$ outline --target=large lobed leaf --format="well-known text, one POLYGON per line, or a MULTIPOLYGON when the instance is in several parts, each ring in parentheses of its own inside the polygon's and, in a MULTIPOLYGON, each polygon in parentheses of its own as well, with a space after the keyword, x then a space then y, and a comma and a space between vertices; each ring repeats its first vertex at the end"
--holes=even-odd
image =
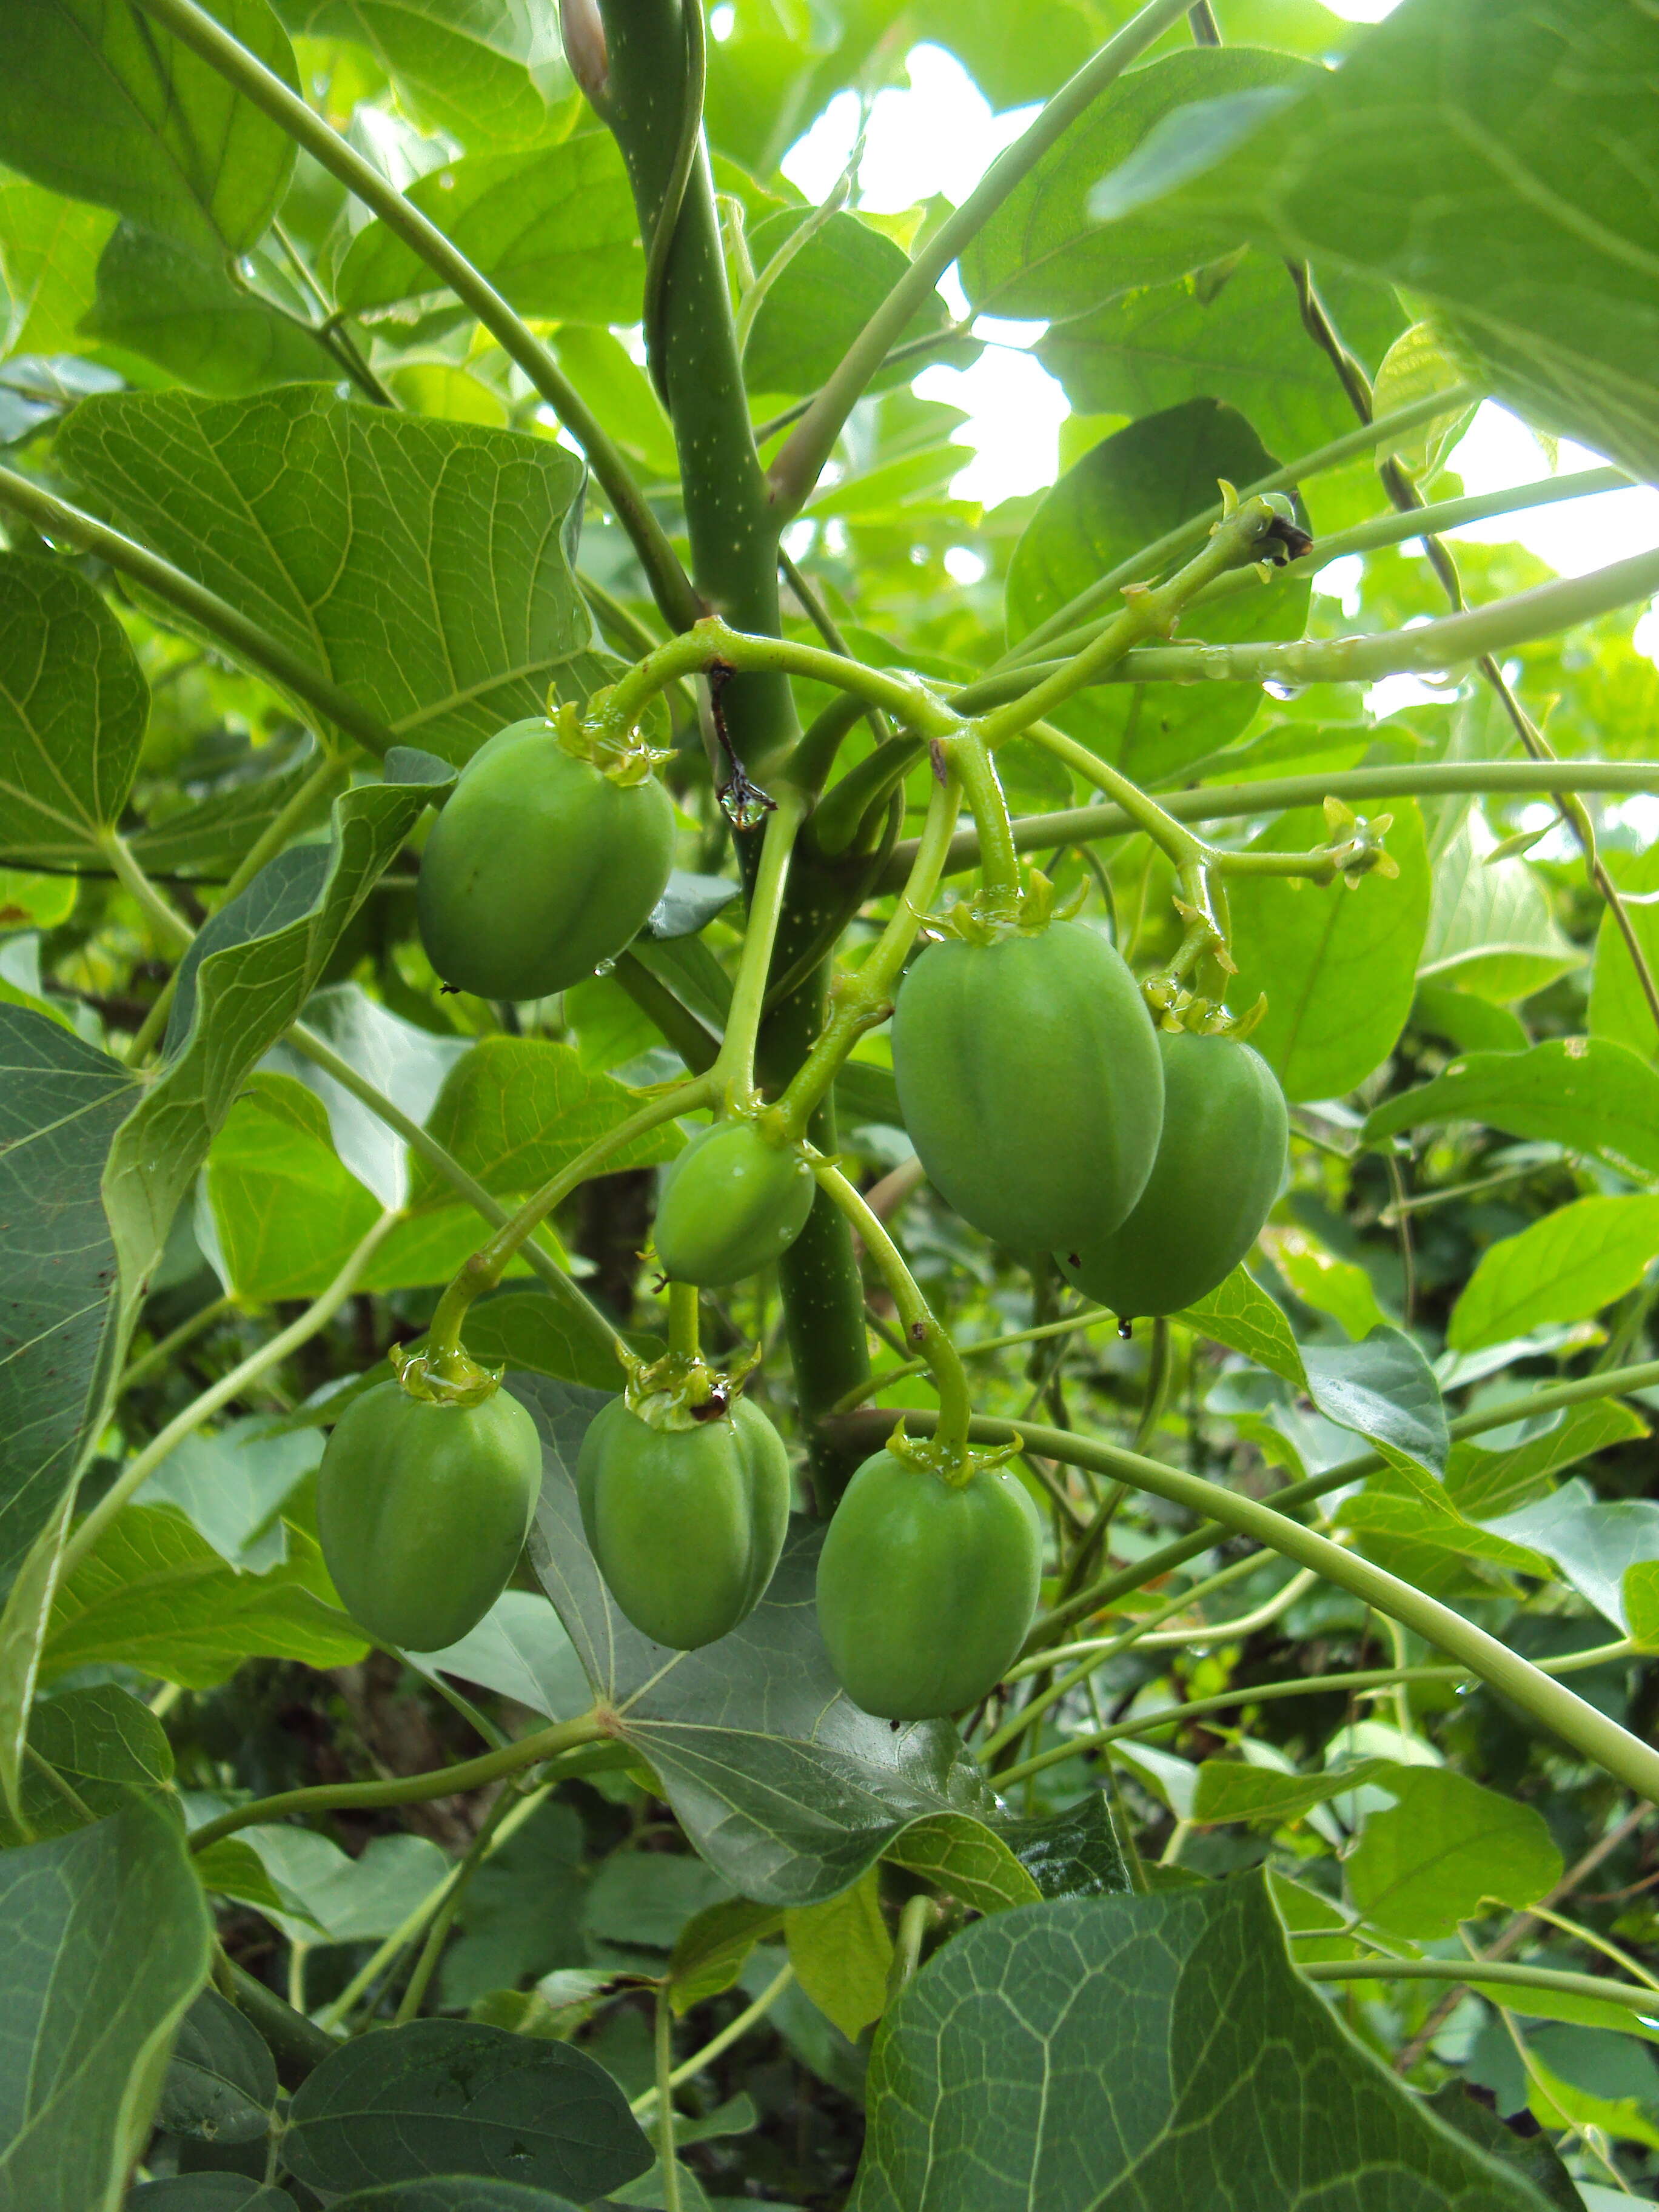
POLYGON ((931 1960, 878 2030, 869 2077, 869 2133, 851 2208, 858 2212, 1164 2212, 1178 2204, 1218 2212, 1541 2212, 1543 2200, 1523 2181, 1444 2127, 1358 2045, 1292 1969, 1265 1878, 1253 1874, 1231 1883, 1146 1897, 1048 1902, 977 1923, 931 1960))

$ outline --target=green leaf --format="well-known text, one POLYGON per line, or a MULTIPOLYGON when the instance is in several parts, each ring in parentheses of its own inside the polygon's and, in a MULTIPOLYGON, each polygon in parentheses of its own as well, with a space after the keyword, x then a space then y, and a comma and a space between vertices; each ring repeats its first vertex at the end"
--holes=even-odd
POLYGON ((995 1831, 1008 1844, 1044 1897, 1102 1896, 1127 1893, 1133 1887, 1106 1794, 1097 1789, 1060 1813, 1024 1820, 1000 1820, 995 1831))
POLYGON ((348 2044, 323 2061, 295 2094, 283 2156, 296 2177, 313 2188, 333 2191, 456 2172, 499 2178, 507 2165, 515 2179, 586 2199, 609 2193, 650 2165, 651 2151, 616 2081, 592 2058, 567 2045, 513 2036, 499 2029, 456 2021, 421 2021, 348 2044))
POLYGON ((293 2199, 286 2191, 257 2182, 240 2173, 200 2171, 138 2185, 125 2200, 125 2212, 292 2212, 293 2199))
MULTIPOLYGON (((841 212, 822 223, 773 280, 757 313, 744 354, 744 379, 752 392, 781 394, 808 393, 824 382, 863 327, 908 267, 908 258, 896 242, 852 214, 841 212)), ((812 213, 806 209, 787 209, 769 216, 748 234, 753 266, 761 273, 812 213)), ((893 343, 902 343, 944 328, 951 318, 942 299, 932 293, 893 343)), ((879 373, 866 389, 878 391, 910 380, 917 365, 907 361, 879 373)), ((944 349, 930 360, 951 358, 944 349)))
MULTIPOLYGON (((1236 152, 1217 140, 1215 166, 1155 208, 1142 206, 1131 229, 1156 220, 1176 247, 1200 224, 1222 228, 1228 245, 1252 236, 1290 254, 1401 284, 1478 356, 1499 397, 1553 430, 1573 435, 1644 476, 1659 457, 1650 269, 1659 246, 1659 215, 1640 173, 1651 118, 1646 91, 1659 52, 1659 26, 1621 0, 1568 0, 1541 13, 1523 0, 1405 0, 1337 72, 1322 74, 1236 152), (1486 66, 1493 52, 1505 57, 1502 72, 1486 66)), ((1184 180, 1175 166, 1145 182, 1151 198, 1184 180)))
POLYGON ((1489 1897, 1519 1910, 1540 1899, 1560 1878, 1563 1860, 1540 1814, 1530 1806, 1481 1787, 1448 1768, 1417 1766, 1399 1769, 1392 1784, 1397 1803, 1367 1817, 1358 1844, 1344 1863, 1352 1900, 1370 1923, 1388 1935, 1425 1940, 1447 1937, 1489 1897))
POLYGON ((97 263, 113 224, 112 214, 42 189, 25 178, 0 172, 0 267, 6 310, 0 325, 0 353, 51 355, 73 346, 81 319, 93 301, 97 263))
POLYGON ((1659 1559, 1648 1559, 1634 1561, 1626 1568, 1620 1582, 1621 1608, 1632 1641, 1644 1653, 1659 1650, 1659 1559))
POLYGON ((1386 1759, 1369 1759, 1328 1772, 1293 1773, 1241 1760, 1206 1759, 1199 1765, 1191 1819, 1203 1825, 1257 1820, 1273 1826, 1297 1821, 1318 1805, 1367 1784, 1392 1788, 1391 1777, 1401 1771, 1386 1759))
MULTIPOLYGON (((126 837, 129 847, 148 873, 228 877, 323 763, 314 750, 286 767, 252 782, 239 782, 183 808, 150 827, 136 829, 126 837)), ((327 820, 329 800, 322 797, 293 824, 297 834, 313 831, 327 820)))
POLYGON ((173 1753, 160 1723, 137 1698, 110 1683, 36 1700, 29 1715, 29 1753, 21 1768, 21 1825, 0 1819, 0 1843, 8 1847, 64 1833, 85 1826, 88 1814, 101 1819, 130 1803, 133 1791, 156 1791, 167 1786, 173 1772, 173 1753))
MULTIPOLYGON (((1581 1595, 1620 1631, 1631 1631, 1623 1598, 1626 1577, 1633 1566, 1659 1559, 1659 1504, 1644 1498, 1601 1501, 1581 1477, 1565 1484, 1553 1494, 1492 1522, 1492 1528, 1510 1540, 1533 1547, 1553 1560, 1581 1595)), ((1648 1592, 1646 1585, 1640 1588, 1644 1627, 1648 1592)))
POLYGON ((1457 2138, 1350 2038, 1292 1969, 1263 1876, 1148 1896, 1044 1903, 973 1924, 931 1960, 878 2028, 869 2074, 869 2132, 850 2212, 1158 2212, 1181 2204, 1300 2212, 1540 2212, 1543 2202, 1524 2182, 1457 2138))
POLYGON ((1420 956, 1419 975, 1498 1003, 1528 997, 1582 963, 1583 956, 1557 927, 1542 887, 1532 869, 1521 859, 1486 865, 1496 842, 1470 814, 1453 838, 1437 853, 1431 913, 1420 956))
POLYGON ((606 431, 629 453, 639 456, 649 475, 671 480, 678 473, 672 426, 647 375, 630 357, 622 343, 609 330, 569 322, 555 333, 552 343, 560 365, 606 431))
POLYGON ((1468 2082, 1449 2079, 1427 2101, 1437 2116, 1501 2164, 1511 2165, 1526 2176, 1555 2212, 1584 2212, 1585 2204, 1549 2137, 1540 2133, 1524 2138, 1482 2103, 1468 2082))
POLYGON ((1364 1141, 1373 1144, 1404 1130, 1454 1121, 1480 1123, 1513 1136, 1557 1142, 1571 1151, 1596 1158, 1621 1176, 1639 1182, 1659 1174, 1659 1074, 1622 1045, 1601 1038, 1554 1038, 1521 1052, 1478 1052, 1455 1060, 1431 1082, 1398 1095, 1372 1110, 1365 1124, 1364 1141))
POLYGON ((550 683, 562 696, 583 697, 610 673, 570 568, 572 524, 584 476, 580 462, 550 439, 416 416, 339 398, 331 388, 287 387, 242 401, 214 402, 179 392, 108 395, 83 402, 65 423, 56 449, 91 506, 205 584, 330 678, 408 741, 459 763, 505 723, 543 712, 550 683))
POLYGON ((1374 1328, 1389 1326, 1368 1273, 1356 1262, 1341 1260, 1296 1224, 1264 1229, 1260 1241, 1286 1285, 1302 1303, 1337 1320, 1350 1340, 1361 1340, 1374 1328))
POLYGON ((317 1831, 287 1824, 250 1826, 233 1838, 255 1856, 283 1910, 270 1915, 293 1940, 307 1942, 354 1943, 377 1940, 395 1931, 451 1873, 450 1863, 438 1846, 427 1838, 408 1833, 375 1835, 355 1858, 317 1831))
POLYGON ((1128 159, 1164 118, 1194 102, 1212 101, 1268 88, 1297 88, 1321 74, 1308 63, 1285 54, 1233 46, 1181 51, 1133 70, 1106 88, 1005 200, 962 258, 963 289, 979 313, 1048 319, 1077 315, 1121 293, 1181 275, 1215 258, 1238 241, 1234 226, 1194 223, 1185 227, 1100 222, 1089 204, 1100 179, 1128 159))
POLYGON ((1011 1846, 1005 1822, 994 1828, 985 1821, 966 1814, 939 1814, 912 1824, 889 1847, 884 1856, 981 1912, 991 1912, 1035 1900, 1046 1893, 1011 1846))
MULTIPOLYGON (((1232 952, 1239 971, 1227 994, 1234 1006, 1246 1008, 1265 991, 1268 1010, 1250 1040, 1272 1066, 1293 1103, 1340 1097, 1353 1089, 1388 1058, 1411 1011, 1430 902, 1431 874, 1419 810, 1408 800, 1395 802, 1386 848, 1401 870, 1395 880, 1372 873, 1352 888, 1340 879, 1325 887, 1287 878, 1245 877, 1229 884, 1232 952)), ((1330 836, 1320 811, 1310 807, 1281 816, 1254 842, 1260 849, 1313 850, 1330 836)))
POLYGON ((1639 1282, 1659 1250, 1659 1197, 1589 1197, 1571 1202, 1486 1249, 1455 1304, 1448 1323, 1447 1341, 1451 1349, 1466 1352, 1514 1338, 1548 1322, 1577 1321, 1596 1314, 1639 1282))
POLYGON ((90 1828, 0 1856, 0 1914, 9 1932, 0 1987, 5 2061, 0 2067, 0 2196, 29 2212, 119 2212, 131 2163, 143 2148, 174 2028, 207 1975, 211 1925, 176 1822, 137 1802, 90 1828))
POLYGON ((775 1907, 757 1905, 742 1899, 725 1899, 702 1909, 685 1923, 674 1942, 667 1968, 674 2010, 680 2014, 734 1985, 756 1944, 775 1937, 787 1921, 775 1907))
POLYGON ((5 1224, 0 1337, 7 1355, 0 1365, 0 1574, 9 1579, 52 1516, 75 1473, 88 1437, 95 1434, 115 1358, 115 1254, 98 1186, 113 1138, 139 1094, 137 1084, 121 1065, 40 1014, 0 1003, 0 1224, 5 1224))
POLYGON ((177 1507, 228 1565, 258 1571, 281 1562, 287 1556, 286 1534, 279 1510, 295 1487, 318 1465, 323 1444, 315 1431, 267 1436, 259 1419, 239 1420, 216 1431, 198 1431, 181 1439, 143 1484, 137 1496, 145 1505, 165 1504, 177 1507))
MULTIPOLYGON (((238 252, 258 242, 280 202, 295 161, 293 142, 216 70, 182 45, 131 0, 23 0, 0 15, 0 76, 10 94, 0 115, 0 160, 55 191, 113 210, 155 231, 191 241, 204 251, 238 252)), ((292 51, 265 0, 222 0, 215 13, 228 32, 293 88, 298 86, 292 51)))
POLYGON ((285 383, 323 380, 337 374, 337 365, 319 343, 295 321, 231 278, 222 255, 215 257, 134 224, 122 223, 109 240, 97 265, 95 301, 80 326, 86 335, 142 355, 195 391, 219 397, 234 396, 285 383))
MULTIPOLYGON (((410 186, 407 196, 520 313, 539 319, 604 325, 637 321, 646 268, 632 195, 617 143, 607 131, 595 131, 533 153, 475 155, 432 171, 410 186)), ((339 269, 336 289, 341 307, 367 314, 441 291, 431 268, 379 220, 358 231, 339 269)))
MULTIPOLYGON (((1281 263, 1273 256, 1252 252, 1241 264, 1140 287, 1086 314, 1054 323, 1033 350, 1061 384, 1075 411, 1139 417, 1204 395, 1225 402, 1244 413, 1272 450, 1292 454, 1310 452, 1352 428, 1352 410, 1326 358, 1308 343, 1293 288, 1281 263)), ((1368 365, 1375 367, 1405 320, 1391 291, 1339 276, 1321 289, 1346 344, 1368 365)))
MULTIPOLYGON (((1155 538, 1214 506, 1218 477, 1245 485, 1277 465, 1243 415, 1203 397, 1137 422, 1092 447, 1045 495, 1015 548, 1007 576, 1007 628, 1014 643, 1155 538)), ((1106 685, 1085 693, 1059 712, 1060 724, 1137 780, 1163 785, 1240 734, 1261 702, 1249 686, 1106 685)), ((1299 579, 1231 598, 1193 611, 1182 635, 1218 641, 1298 636, 1306 619, 1310 586, 1299 579)))
MULTIPOLYGON (((526 1195, 570 1166, 583 1151, 639 1110, 640 1098, 608 1076, 586 1071, 570 1045, 500 1036, 483 1040, 453 1066, 428 1121, 429 1131, 489 1192, 500 1197, 526 1195)), ((680 1150, 684 1142, 671 1122, 634 1140, 606 1160, 604 1172, 666 1162, 680 1150)), ((411 1206, 417 1208, 452 1198, 451 1188, 423 1159, 411 1162, 411 1206)))
POLYGON ((568 2199, 513 2182, 467 2177, 445 2177, 374 2187, 334 2200, 333 2212, 580 2212, 568 2199))
MULTIPOLYGON (((578 1328, 567 1308, 542 1291, 511 1291, 477 1302, 469 1311, 466 1341, 476 1357, 488 1366, 502 1365, 596 1389, 618 1391, 626 1378, 612 1348, 596 1341, 591 1331, 578 1328)), ((647 1340, 629 1331, 626 1340, 645 1357, 665 1348, 658 1339, 647 1340)))
POLYGON ((304 1006, 346 927, 430 799, 446 787, 444 773, 429 757, 398 749, 387 763, 386 783, 359 785, 336 801, 329 843, 293 847, 273 860, 236 898, 217 910, 198 934, 181 964, 166 1042, 167 1060, 110 1147, 104 1195, 120 1258, 124 1285, 143 1283, 161 1253, 175 1212, 250 1073, 304 1006))
POLYGON ((251 1655, 285 1657, 317 1668, 349 1664, 363 1657, 368 1642, 343 1613, 317 1593, 326 1586, 314 1544, 297 1528, 289 1529, 289 1560, 264 1574, 245 1574, 229 1567, 185 1519, 171 1507, 130 1505, 109 1525, 93 1551, 60 1585, 42 1657, 42 1676, 51 1677, 83 1665, 122 1663, 188 1687, 206 1687, 226 1679, 251 1655))
POLYGON ((896 1730, 852 1705, 839 1687, 817 1632, 811 1598, 822 1525, 797 1520, 766 1597, 732 1633, 700 1651, 669 1655, 631 1627, 612 1605, 585 1542, 571 1474, 586 1425, 605 1400, 596 1393, 518 1376, 514 1391, 536 1416, 544 1444, 543 1489, 529 1547, 533 1565, 580 1654, 593 1691, 617 1716, 613 1735, 652 1768, 693 1844, 734 1890, 761 1903, 793 1907, 820 1902, 848 1887, 916 1820, 945 1811, 994 1820, 996 1805, 948 1723, 927 1721, 896 1730))
POLYGON ((1176 1317, 1200 1335, 1238 1352, 1254 1362, 1300 1388, 1306 1382, 1301 1352, 1283 1309, 1254 1280, 1242 1263, 1212 1291, 1176 1317))
POLYGON ((278 0, 278 13, 294 35, 352 40, 365 47, 392 78, 415 112, 469 147, 529 145, 556 131, 571 83, 562 60, 554 15, 508 0, 471 0, 461 9, 452 0, 278 0))
POLYGON ((1512 1011, 1468 993, 1435 984, 1420 985, 1413 1006, 1412 1026, 1449 1041, 1457 1051, 1467 1053, 1525 1051, 1531 1041, 1524 1025, 1512 1011))
POLYGON ((783 1917, 789 1960, 803 1991, 849 2040, 855 2040, 864 2027, 880 2017, 886 2002, 887 1981, 893 1958, 893 1945, 881 1910, 879 1877, 872 1867, 854 1886, 821 1904, 791 1911, 783 1917))
POLYGON ((250 2142, 268 2134, 277 2095, 276 2069, 268 2047, 248 2020, 211 1986, 201 1991, 180 2023, 162 2086, 155 2124, 174 2133, 229 2143, 250 2142))
POLYGON ((102 832, 120 821, 136 772, 149 710, 149 690, 126 635, 98 592, 68 563, 28 555, 0 554, 0 799, 4 799, 6 856, 15 863, 82 861, 102 832))
MULTIPOLYGON (((1593 1036, 1625 1046, 1650 1063, 1659 1050, 1659 1036, 1649 1001, 1638 979, 1621 928, 1610 909, 1607 909, 1597 928, 1588 1024, 1593 1036)), ((1659 890, 1659 848, 1651 848, 1639 857, 1610 853, 1602 856, 1616 885, 1625 895, 1626 915, 1641 947, 1650 975, 1659 973, 1659 899, 1650 896, 1659 890)))
POLYGON ((1548 1487, 1552 1477, 1599 1451, 1648 1434, 1647 1425, 1629 1407, 1613 1400, 1601 1400, 1567 1408, 1545 1433, 1500 1446, 1494 1443, 1494 1435, 1460 1441, 1454 1445, 1445 1479, 1448 1498, 1459 1512, 1472 1519, 1489 1519, 1532 1502, 1548 1487))

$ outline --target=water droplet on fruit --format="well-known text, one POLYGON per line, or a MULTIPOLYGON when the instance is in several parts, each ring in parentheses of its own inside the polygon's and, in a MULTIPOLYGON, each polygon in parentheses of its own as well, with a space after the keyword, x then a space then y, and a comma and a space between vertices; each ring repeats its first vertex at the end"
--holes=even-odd
POLYGON ((1116 1333, 1120 1340, 1127 1341, 1131 1340, 1133 1335, 1133 1321, 1126 1316, 1118 1322, 1116 1333))

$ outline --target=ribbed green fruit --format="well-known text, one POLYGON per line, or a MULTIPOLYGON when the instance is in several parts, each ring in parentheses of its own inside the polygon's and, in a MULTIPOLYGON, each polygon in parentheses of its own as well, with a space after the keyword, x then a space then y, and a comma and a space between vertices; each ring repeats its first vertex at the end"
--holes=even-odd
POLYGON ((1154 1030, 1128 968, 1104 939, 1080 923, 1059 921, 1036 935, 1010 937, 986 947, 953 939, 928 947, 908 972, 898 995, 892 1032, 894 1072, 906 1127, 927 1176, 950 1205, 977 1230, 1024 1255, 1109 1233, 1133 1206, 1152 1168, 1162 1117, 1163 1078, 1154 1030))
POLYGON ((744 1279, 778 1258, 799 1237, 812 1208, 816 1188, 812 1173, 799 1152, 768 1144, 750 1120, 738 1118, 718 1122, 696 1136, 675 1159, 665 1176, 653 1231, 656 1255, 672 1280, 714 1288, 744 1279))
POLYGON ((1191 1304, 1218 1286, 1252 1247, 1281 1188, 1286 1161, 1288 1120, 1284 1096, 1273 1073, 1252 1047, 1232 1037, 1182 1033, 1158 1036, 1165 1079, 1163 1133, 1151 1176, 1134 1209, 1115 1232, 1098 1243, 1069 1242, 1055 1254, 1062 1271, 1077 1287, 1125 1319, 1169 1315, 1191 1304))
POLYGON ((754 1608, 772 1577, 787 1531, 792 1487, 785 1446, 764 1413, 741 1397, 720 1417, 684 1430, 650 1426, 618 1397, 600 1411, 588 1428, 579 1455, 575 1480, 586 1540, 611 1593, 629 1621, 653 1641, 675 1649, 695 1650, 728 1633, 754 1608))
POLYGON ((836 1674, 849 1697, 866 1712, 893 1720, 916 1720, 960 1712, 985 1696, 1016 1657, 1030 1627, 1039 1591, 1042 1537, 1037 1510, 1018 1478, 1006 1468, 976 1469, 959 1488, 884 1449, 861 1463, 830 1520, 816 1577, 817 1619, 836 1674))
POLYGON ((473 1407, 427 1403, 410 1397, 396 1381, 374 1387, 348 1407, 331 1431, 318 1477, 318 1521, 325 1561, 347 1612, 378 1641, 420 1651, 446 1649, 473 1628, 501 1595, 516 1565, 538 1496, 542 1461, 540 1440, 529 1412, 502 1389, 473 1407))
POLYGON ((487 743, 466 766, 429 836, 422 859, 417 898, 420 933, 434 968, 447 983, 485 997, 512 1001, 541 997, 577 983, 628 946, 663 893, 672 866, 674 832, 672 803, 655 776, 624 787, 565 751, 545 721, 534 720, 512 725, 487 743))

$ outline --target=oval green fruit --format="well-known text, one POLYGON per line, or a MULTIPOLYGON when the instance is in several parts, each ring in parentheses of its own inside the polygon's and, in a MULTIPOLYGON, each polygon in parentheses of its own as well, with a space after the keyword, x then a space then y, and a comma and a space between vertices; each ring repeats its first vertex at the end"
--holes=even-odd
POLYGON ((810 1167, 797 1151, 769 1144, 751 1121, 739 1117, 717 1122, 695 1137, 668 1169, 653 1232, 661 1268, 672 1280, 715 1288, 744 1279, 780 1257, 801 1233, 814 1202, 816 1186, 810 1167))
POLYGON ((1077 1287, 1125 1319, 1169 1315, 1189 1305, 1218 1286, 1248 1253, 1278 1195, 1285 1168, 1289 1122, 1284 1095, 1272 1069, 1251 1047, 1233 1037, 1182 1033, 1159 1035, 1165 1083, 1163 1133, 1152 1171, 1139 1202, 1116 1231, 1102 1241, 1070 1243, 1055 1255, 1062 1271, 1077 1287))
POLYGON ((535 720, 513 725, 488 742, 466 766, 426 842, 416 892, 420 933, 432 965, 447 983, 487 998, 513 1000, 537 998, 568 988, 623 951, 644 924, 668 882, 674 839, 672 802, 654 776, 625 787, 564 750, 548 722, 535 720))
POLYGON ((540 1441, 530 1413, 502 1389, 471 1407, 417 1401, 394 1380, 378 1385, 351 1403, 334 1427, 324 1455, 318 1481, 318 1520, 324 1559, 345 1609, 380 1642, 420 1651, 442 1650, 476 1626, 505 1589, 519 1558, 538 1494, 542 1462, 540 1441))
POLYGON ((1154 1030, 1130 970, 1104 939, 1080 923, 1059 921, 1036 935, 1012 936, 985 947, 955 939, 929 946, 910 969, 898 994, 892 1032, 894 1072, 906 1127, 928 1177, 955 1211, 984 1234, 1024 1255, 1109 1234, 1135 1204, 1152 1167, 1161 1124, 1163 1077, 1154 1030))
POLYGON ((654 1642, 678 1650, 695 1650, 728 1633, 753 1609, 770 1581, 787 1533, 792 1490, 787 1454, 775 1429, 759 1409, 741 1397, 718 1418, 682 1430, 653 1427, 617 1398, 601 1410, 588 1428, 577 1461, 576 1486, 588 1544, 615 1601, 633 1625, 654 1642))
POLYGON ((1042 1537, 1037 1510, 1018 1478, 1006 1468, 978 1468, 960 1487, 884 1449, 865 1461, 854 1475, 832 1518, 820 1555, 817 1580, 817 1619, 835 1671, 848 1695, 866 1711, 890 1720, 917 1720, 959 1712, 983 1698, 1017 1656, 1030 1625, 1039 1590, 1042 1537))

